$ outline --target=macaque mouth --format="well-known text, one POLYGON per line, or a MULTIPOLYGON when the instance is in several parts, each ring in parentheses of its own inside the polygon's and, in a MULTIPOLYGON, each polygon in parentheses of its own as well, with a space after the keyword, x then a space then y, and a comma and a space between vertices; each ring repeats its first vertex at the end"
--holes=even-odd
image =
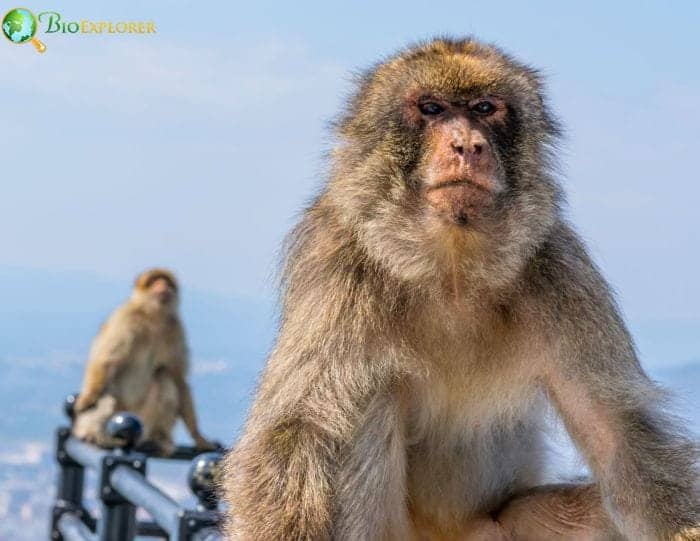
POLYGON ((486 210, 494 204, 495 192, 489 185, 487 179, 482 179, 478 181, 468 177, 460 176, 437 182, 425 188, 424 195, 426 201, 432 209, 449 222, 462 226, 472 225, 472 223, 479 220, 486 210))
POLYGON ((158 301, 162 304, 166 304, 170 302, 171 301, 173 297, 173 293, 169 291, 164 291, 166 292, 160 292, 156 294, 156 297, 158 301))
POLYGON ((429 186, 426 191, 429 192, 455 186, 467 186, 475 188, 489 194, 493 191, 486 187, 482 184, 472 180, 468 178, 457 178, 440 182, 432 186, 429 186))

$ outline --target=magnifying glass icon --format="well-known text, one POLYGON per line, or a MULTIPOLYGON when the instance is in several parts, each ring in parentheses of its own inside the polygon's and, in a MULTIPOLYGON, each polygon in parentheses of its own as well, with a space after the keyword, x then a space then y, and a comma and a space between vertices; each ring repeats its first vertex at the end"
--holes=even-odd
POLYGON ((45 44, 37 38, 35 36, 38 26, 36 18, 32 12, 24 8, 14 8, 6 13, 2 20, 2 31, 5 36, 11 43, 20 45, 30 41, 39 53, 45 52, 46 48, 45 44))

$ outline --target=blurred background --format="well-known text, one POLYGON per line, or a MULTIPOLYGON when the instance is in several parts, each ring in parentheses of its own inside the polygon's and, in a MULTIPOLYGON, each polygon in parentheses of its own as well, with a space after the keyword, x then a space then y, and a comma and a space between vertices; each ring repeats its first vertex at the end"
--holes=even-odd
MULTIPOLYGON (((616 291, 647 370, 679 393, 679 411, 700 428, 700 267, 699 228, 700 73, 697 68, 700 3, 628 2, 412 2, 167 2, 94 3, 81 0, 48 5, 36 0, 24 6, 36 13, 58 10, 64 20, 154 20, 156 35, 37 34, 48 47, 44 55, 0 38, 0 78, 4 99, 0 144, 0 540, 45 539, 53 478, 53 431, 60 422, 63 395, 78 390, 89 344, 103 318, 128 296, 135 274, 154 264, 173 268, 183 284, 182 310, 192 350, 195 399, 205 434, 231 444, 240 428, 276 327, 274 273, 281 239, 324 179, 324 155, 332 143, 328 126, 350 90, 350 76, 407 43, 439 34, 472 35, 499 45, 545 73, 553 106, 567 128, 560 173, 568 194, 568 213, 616 291)), ((184 476, 163 469, 160 482, 176 497, 185 497, 184 476)), ((1 12, 17 6, 4 2, 1 12)))

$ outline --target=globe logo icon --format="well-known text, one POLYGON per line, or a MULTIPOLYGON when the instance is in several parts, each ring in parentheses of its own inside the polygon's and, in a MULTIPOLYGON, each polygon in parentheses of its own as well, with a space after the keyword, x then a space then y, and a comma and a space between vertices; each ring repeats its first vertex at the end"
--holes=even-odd
POLYGON ((32 12, 24 8, 14 8, 6 13, 2 20, 2 32, 12 44, 23 44, 29 41, 33 44, 38 52, 43 53, 47 48, 35 35, 37 28, 37 22, 35 17, 32 12))

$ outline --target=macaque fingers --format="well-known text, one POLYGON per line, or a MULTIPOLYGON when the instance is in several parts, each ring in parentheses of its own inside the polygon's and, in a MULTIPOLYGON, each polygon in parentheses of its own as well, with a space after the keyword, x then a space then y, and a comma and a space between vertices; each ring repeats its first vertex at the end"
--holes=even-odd
POLYGON ((497 521, 513 541, 610 541, 622 539, 603 508, 599 492, 594 485, 556 485, 539 487, 522 496, 515 498, 506 504, 496 517, 497 521))

